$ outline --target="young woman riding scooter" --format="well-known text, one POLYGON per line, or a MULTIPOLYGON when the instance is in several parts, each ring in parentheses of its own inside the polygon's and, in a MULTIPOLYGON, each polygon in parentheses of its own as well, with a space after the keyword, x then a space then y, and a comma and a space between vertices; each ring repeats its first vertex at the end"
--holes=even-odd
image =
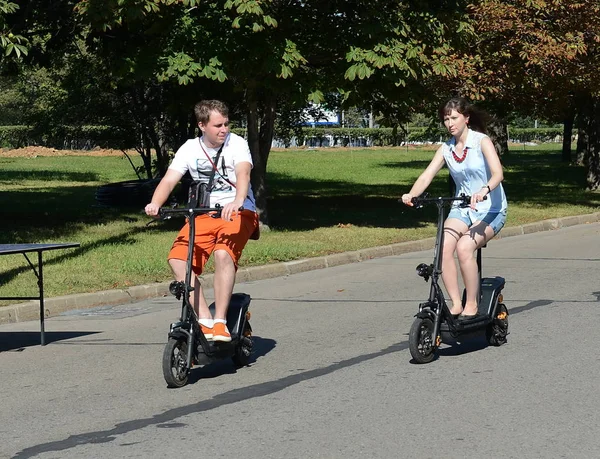
POLYGON ((482 247, 500 231, 505 224, 507 211, 507 200, 502 186, 503 176, 502 165, 492 142, 486 134, 485 115, 463 98, 453 98, 441 106, 439 113, 440 120, 448 130, 452 137, 439 147, 429 165, 416 181, 409 192, 401 197, 402 201, 406 206, 413 206, 413 199, 419 196, 425 191, 441 168, 446 164, 456 185, 456 195, 472 196, 468 207, 461 207, 457 201, 452 207, 444 225, 442 264, 442 278, 448 294, 452 302, 450 312, 454 317, 466 320, 476 318, 478 313, 479 275, 475 252, 482 247), (464 305, 461 298, 454 252, 456 253, 466 291, 466 299, 464 305))

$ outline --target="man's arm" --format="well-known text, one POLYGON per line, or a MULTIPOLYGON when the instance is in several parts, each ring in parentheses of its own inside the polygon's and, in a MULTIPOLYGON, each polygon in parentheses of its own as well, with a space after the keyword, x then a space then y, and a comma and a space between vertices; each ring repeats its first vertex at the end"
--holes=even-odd
POLYGON ((236 195, 234 201, 224 206, 222 213, 222 218, 226 220, 231 220, 232 216, 243 205, 248 194, 250 183, 250 177, 252 166, 250 162, 240 162, 235 165, 236 183, 236 195))
POLYGON ((154 216, 158 215, 158 212, 161 206, 166 202, 174 188, 183 176, 181 173, 172 169, 168 169, 166 174, 161 180, 154 193, 151 201, 145 208, 146 215, 154 216))

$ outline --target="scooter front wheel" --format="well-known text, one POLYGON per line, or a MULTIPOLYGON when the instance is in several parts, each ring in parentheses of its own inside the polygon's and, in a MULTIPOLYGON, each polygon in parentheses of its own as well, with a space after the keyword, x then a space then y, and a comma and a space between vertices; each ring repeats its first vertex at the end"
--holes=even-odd
POLYGON ((187 354, 188 348, 187 341, 182 338, 170 338, 164 350, 162 364, 164 377, 168 387, 178 388, 186 385, 188 381, 189 369, 187 363, 187 354))
POLYGON ((434 327, 432 319, 426 318, 416 318, 411 327, 409 335, 409 349, 414 361, 420 364, 431 362, 435 356, 435 352, 437 348, 433 334, 434 327))

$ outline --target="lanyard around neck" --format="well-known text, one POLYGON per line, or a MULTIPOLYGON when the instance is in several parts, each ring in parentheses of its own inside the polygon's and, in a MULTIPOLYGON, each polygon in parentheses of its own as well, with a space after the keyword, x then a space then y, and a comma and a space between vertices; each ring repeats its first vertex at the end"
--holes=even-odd
POLYGON ((219 149, 214 162, 210 157, 204 147, 202 139, 199 139, 200 146, 205 155, 212 166, 213 171, 211 175, 210 182, 211 186, 213 181, 215 172, 220 174, 218 175, 235 189, 238 187, 234 184, 226 177, 218 171, 217 163, 218 163, 220 155, 224 146, 224 142, 219 149))

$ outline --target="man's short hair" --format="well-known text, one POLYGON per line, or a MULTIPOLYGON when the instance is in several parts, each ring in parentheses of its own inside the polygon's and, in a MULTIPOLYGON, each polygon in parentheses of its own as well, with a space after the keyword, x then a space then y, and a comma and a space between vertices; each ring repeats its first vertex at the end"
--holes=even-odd
POLYGON ((229 111, 228 107, 222 102, 218 100, 202 100, 195 105, 194 110, 195 115, 198 123, 202 123, 204 124, 208 123, 211 112, 215 111, 219 113, 224 117, 228 117, 229 111))

